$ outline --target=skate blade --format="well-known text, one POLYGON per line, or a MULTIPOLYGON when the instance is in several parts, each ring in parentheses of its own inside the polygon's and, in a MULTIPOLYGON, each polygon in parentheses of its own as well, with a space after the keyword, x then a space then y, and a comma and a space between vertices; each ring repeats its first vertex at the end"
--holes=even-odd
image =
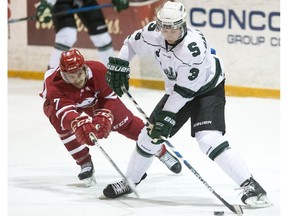
POLYGON ((91 187, 97 184, 96 180, 94 176, 93 176, 89 178, 87 178, 82 180, 86 186, 87 187, 91 187))
POLYGON ((264 208, 269 207, 273 205, 269 200, 266 195, 263 195, 259 197, 251 197, 249 198, 245 201, 247 206, 253 208, 264 208))
POLYGON ((103 194, 102 194, 97 198, 101 200, 110 199, 108 198, 103 194))

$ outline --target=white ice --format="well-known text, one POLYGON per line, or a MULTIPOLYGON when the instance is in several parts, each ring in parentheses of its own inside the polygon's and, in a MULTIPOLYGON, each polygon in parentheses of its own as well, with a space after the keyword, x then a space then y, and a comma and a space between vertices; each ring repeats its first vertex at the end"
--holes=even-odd
MULTIPOLYGON (((235 215, 219 201, 195 175, 183 164, 182 174, 178 175, 172 173, 156 158, 148 172, 148 177, 137 188, 140 198, 132 194, 124 198, 113 200, 99 200, 103 188, 109 183, 119 180, 120 176, 111 164, 96 146, 90 148, 96 170, 95 174, 98 184, 91 188, 85 188, 77 177, 79 169, 60 141, 55 131, 42 111, 42 98, 38 95, 42 89, 42 81, 15 79, 8 79, 8 207, 8 216, 103 216, 107 215, 120 216, 160 215, 171 216, 179 215, 200 216, 213 215, 213 211, 225 211, 225 215, 235 215)), ((280 100, 266 99, 227 97, 226 114, 227 137, 232 147, 240 151, 255 179, 259 181, 267 192, 273 206, 268 208, 258 209, 243 208, 245 216, 280 216, 280 100)), ((238 186, 213 162, 202 154, 195 140, 190 137, 190 128, 188 122, 170 141, 174 146, 212 188, 223 198, 231 204, 242 204, 240 199, 239 190, 235 190, 238 186)), ((103 148, 124 173, 131 153, 135 145, 134 142, 116 133, 111 133, 110 138, 98 141, 103 148)), ((163 91, 131 88, 130 92, 145 112, 149 115, 154 106, 163 95, 163 91)), ((123 96, 123 101, 131 108, 136 115, 141 116, 130 100, 123 96)))

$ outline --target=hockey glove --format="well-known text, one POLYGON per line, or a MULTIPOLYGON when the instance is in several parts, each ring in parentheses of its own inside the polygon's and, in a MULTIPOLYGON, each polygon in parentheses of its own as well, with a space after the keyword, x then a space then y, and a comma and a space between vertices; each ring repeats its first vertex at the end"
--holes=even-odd
POLYGON ((117 95, 121 97, 123 94, 123 90, 122 92, 121 86, 124 84, 125 87, 128 91, 129 87, 129 75, 130 71, 129 62, 125 60, 119 59, 120 58, 109 57, 109 63, 107 64, 107 68, 108 70, 106 74, 106 80, 108 84, 113 90, 117 95))
POLYGON ((98 109, 100 110, 96 110, 96 114, 93 118, 93 123, 95 126, 97 131, 95 134, 98 139, 107 138, 109 134, 110 133, 114 118, 112 114, 109 110, 105 109, 98 109))
POLYGON ((71 127, 76 137, 76 140, 81 144, 83 144, 94 145, 94 144, 90 139, 89 135, 91 132, 95 134, 96 136, 97 132, 97 131, 94 124, 93 125, 92 120, 90 117, 86 116, 79 116, 71 123, 71 127))
POLYGON ((41 0, 39 4, 36 9, 36 17, 37 21, 39 21, 41 23, 49 23, 52 19, 52 13, 51 15, 52 6, 44 0, 41 0))
POLYGON ((149 136, 153 139, 153 143, 158 144, 162 142, 164 142, 163 141, 161 137, 169 138, 168 137, 170 134, 173 127, 176 123, 174 119, 175 117, 175 113, 161 110, 157 112, 155 116, 155 123, 150 131, 148 129, 148 132, 149 136))
POLYGON ((129 0, 112 0, 113 7, 115 11, 119 12, 128 8, 129 6, 129 0))

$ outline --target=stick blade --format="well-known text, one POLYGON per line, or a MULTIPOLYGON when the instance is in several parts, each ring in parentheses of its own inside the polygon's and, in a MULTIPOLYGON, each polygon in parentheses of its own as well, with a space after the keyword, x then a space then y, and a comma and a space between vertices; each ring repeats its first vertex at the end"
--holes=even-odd
POLYGON ((132 182, 132 180, 128 178, 127 177, 126 182, 129 186, 130 188, 137 197, 139 198, 139 194, 136 188, 136 184, 135 186, 134 182, 132 182))
POLYGON ((239 205, 233 205, 235 211, 233 211, 234 213, 240 216, 241 214, 242 216, 244 212, 243 211, 242 207, 239 205))

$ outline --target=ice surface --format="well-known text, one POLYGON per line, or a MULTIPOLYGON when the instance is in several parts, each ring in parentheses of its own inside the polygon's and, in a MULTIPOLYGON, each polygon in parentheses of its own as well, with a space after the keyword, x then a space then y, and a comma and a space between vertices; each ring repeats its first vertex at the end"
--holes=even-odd
MULTIPOLYGON (((80 168, 74 162, 60 141, 55 131, 42 111, 42 99, 38 95, 42 89, 42 81, 15 79, 8 79, 8 202, 8 216, 100 216, 111 215, 115 216, 154 215, 173 216, 177 215, 202 216, 212 216, 214 211, 225 211, 225 215, 235 215, 228 209, 206 188, 184 164, 182 173, 178 175, 172 173, 156 158, 148 172, 148 176, 137 188, 141 198, 139 198, 132 194, 126 197, 115 200, 100 200, 99 197, 106 184, 119 180, 120 176, 97 147, 90 148, 95 168, 95 175, 98 184, 92 188, 85 188, 77 177, 80 168)), ((266 190, 269 198, 273 203, 272 207, 261 209, 244 209, 244 216, 280 216, 280 100, 267 99, 227 97, 226 114, 227 131, 226 135, 232 147, 240 151, 254 176, 266 190)), ((170 141, 183 156, 200 174, 205 181, 223 198, 231 204, 241 204, 239 192, 235 183, 223 173, 217 165, 202 154, 195 140, 190 137, 190 127, 187 123, 170 141)), ((134 142, 116 133, 111 133, 110 138, 99 141, 103 148, 125 174, 130 155, 135 145, 134 142)), ((154 106, 163 95, 163 91, 131 88, 130 92, 145 112, 149 114, 154 106)), ((131 102, 123 96, 123 101, 130 107, 136 115, 141 116, 131 102)))

